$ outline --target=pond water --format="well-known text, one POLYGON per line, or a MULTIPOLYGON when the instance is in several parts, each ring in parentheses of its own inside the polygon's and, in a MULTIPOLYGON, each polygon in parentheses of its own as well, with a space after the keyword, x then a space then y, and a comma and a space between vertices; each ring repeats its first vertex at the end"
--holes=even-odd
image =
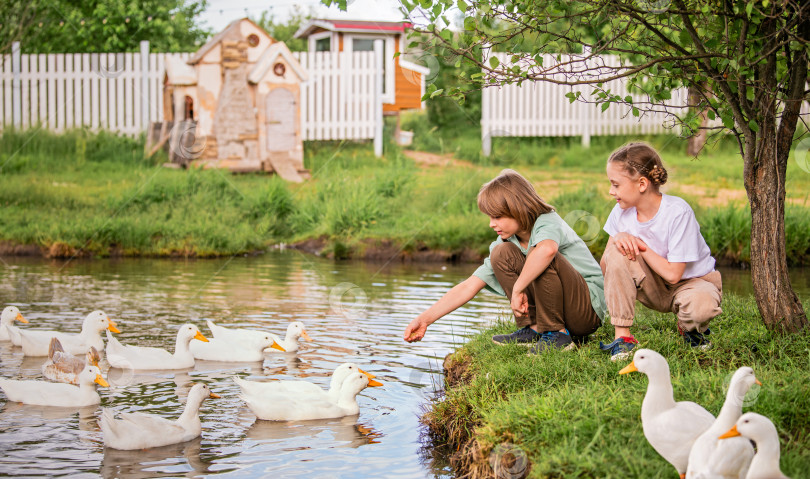
MULTIPOLYGON (((65 262, 26 258, 1 258, 0 263, 0 305, 16 304, 31 323, 22 327, 78 332, 85 314, 100 308, 119 324, 121 343, 173 348, 178 325, 192 321, 210 338, 205 319, 231 326, 264 329, 281 335, 290 321, 303 321, 313 339, 296 354, 268 353, 262 363, 225 363, 198 361, 192 370, 175 373, 133 373, 115 369, 107 372, 113 387, 99 389, 103 406, 124 412, 141 411, 177 418, 192 382, 205 382, 222 398, 205 401, 201 410, 203 437, 187 443, 146 451, 126 452, 104 449, 98 424, 99 408, 71 409, 36 407, 7 402, 0 392, 0 475, 18 476, 99 475, 106 477, 192 477, 209 475, 299 477, 450 477, 450 472, 421 448, 418 418, 429 397, 441 386, 441 360, 476 331, 504 313, 509 304, 487 292, 432 326, 423 342, 408 346, 400 337, 408 322, 475 269, 476 265, 420 264, 411 265, 329 261, 294 251, 275 251, 262 256, 191 261, 147 259, 121 259, 65 262), (252 379, 304 379, 327 387, 333 368, 347 360, 376 375, 385 386, 365 389, 358 398, 361 414, 336 420, 293 422, 258 421, 238 396, 239 390, 230 378, 235 375, 252 379)), ((0 342, 0 377, 39 378, 43 358, 23 357, 20 349, 0 342)), ((724 271, 726 290, 750 294, 750 279, 737 269, 724 271)), ((801 269, 794 277, 794 285, 805 299, 810 293, 810 273, 801 269)))

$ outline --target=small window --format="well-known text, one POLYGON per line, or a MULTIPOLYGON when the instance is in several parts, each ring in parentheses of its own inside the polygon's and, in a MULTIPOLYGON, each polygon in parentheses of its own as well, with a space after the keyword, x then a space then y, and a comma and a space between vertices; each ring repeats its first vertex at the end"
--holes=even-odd
POLYGON ((254 34, 250 34, 247 39, 248 43, 251 47, 256 47, 260 42, 258 35, 254 34))
POLYGON ((315 41, 315 51, 331 51, 331 37, 325 37, 315 41))

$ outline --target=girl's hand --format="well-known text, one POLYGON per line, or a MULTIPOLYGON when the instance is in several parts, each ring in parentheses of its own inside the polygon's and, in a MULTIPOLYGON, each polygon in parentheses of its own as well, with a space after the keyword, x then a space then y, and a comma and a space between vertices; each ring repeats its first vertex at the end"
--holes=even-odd
POLYGON ((420 341, 425 335, 428 323, 419 317, 412 319, 410 324, 406 327, 403 338, 406 342, 413 342, 420 341))
POLYGON ((613 237, 614 244, 619 251, 630 260, 635 260, 640 253, 646 251, 647 247, 645 243, 639 238, 624 232, 622 232, 613 237))
POLYGON ((528 298, 526 294, 522 292, 513 292, 511 300, 510 305, 515 317, 523 317, 528 315, 528 298))

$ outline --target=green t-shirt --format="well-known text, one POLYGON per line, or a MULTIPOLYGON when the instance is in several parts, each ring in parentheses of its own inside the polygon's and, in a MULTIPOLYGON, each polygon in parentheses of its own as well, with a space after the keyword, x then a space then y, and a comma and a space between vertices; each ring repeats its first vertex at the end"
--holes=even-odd
MULTIPOLYGON (((592 306, 597 315, 603 320, 607 309, 604 296, 604 280, 601 269, 584 242, 568 224, 555 212, 539 215, 533 226, 527 248, 524 249, 514 235, 507 240, 518 246, 524 255, 528 255, 530 249, 542 241, 551 240, 558 244, 558 250, 584 278, 588 287, 592 306)), ((505 291, 497 281, 488 256, 483 263, 473 274, 485 282, 488 290, 501 295, 505 295, 505 291)), ((489 249, 491 254, 493 249, 504 241, 500 237, 491 243, 489 249)))

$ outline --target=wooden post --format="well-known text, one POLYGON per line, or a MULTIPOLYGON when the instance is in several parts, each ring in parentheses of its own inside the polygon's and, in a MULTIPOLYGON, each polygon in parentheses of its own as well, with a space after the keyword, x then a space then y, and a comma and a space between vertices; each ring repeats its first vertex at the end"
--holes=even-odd
POLYGON ((149 41, 145 40, 140 42, 140 59, 141 81, 140 95, 141 101, 141 105, 140 114, 141 112, 140 125, 142 130, 146 131, 149 125, 149 45, 149 41))
POLYGON ((12 94, 13 102, 12 106, 13 124, 15 128, 20 128, 22 123, 22 107, 21 84, 21 57, 20 42, 12 42, 12 71, 13 75, 12 90, 12 94))
POLYGON ((383 45, 382 40, 378 39, 374 41, 374 54, 375 58, 374 67, 375 72, 374 93, 374 152, 376 157, 381 157, 383 153, 383 107, 382 103, 383 73, 383 45))

